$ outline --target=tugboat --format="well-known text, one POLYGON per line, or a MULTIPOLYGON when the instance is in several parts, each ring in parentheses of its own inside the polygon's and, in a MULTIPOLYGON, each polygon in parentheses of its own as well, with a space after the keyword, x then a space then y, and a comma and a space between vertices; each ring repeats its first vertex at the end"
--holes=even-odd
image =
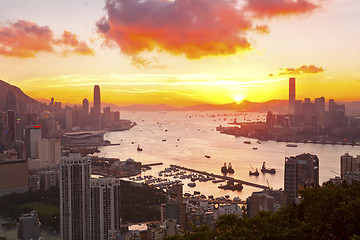
POLYGON ((277 171, 273 168, 271 169, 267 169, 265 165, 265 163, 264 161, 262 167, 261 171, 262 173, 266 173, 275 174, 276 172, 277 171))
POLYGON ((229 171, 228 170, 225 162, 224 165, 221 169, 221 171, 224 175, 225 174, 229 171))
POLYGON ((141 149, 139 145, 138 144, 137 151, 143 151, 142 147, 141 149))
POLYGON ((253 171, 249 171, 249 175, 252 176, 252 175, 255 176, 259 176, 259 173, 257 168, 256 167, 256 171, 252 172, 253 171))
POLYGON ((227 171, 230 173, 234 173, 234 169, 232 167, 231 163, 229 163, 227 171))
POLYGON ((208 155, 206 155, 203 157, 210 158, 210 156, 208 155))

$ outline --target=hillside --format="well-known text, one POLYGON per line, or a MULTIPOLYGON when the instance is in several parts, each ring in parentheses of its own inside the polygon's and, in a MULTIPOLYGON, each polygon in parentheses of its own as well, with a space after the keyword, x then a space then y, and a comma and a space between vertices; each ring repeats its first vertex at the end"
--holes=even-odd
POLYGON ((6 106, 6 100, 7 94, 10 88, 15 94, 18 102, 21 101, 25 103, 32 104, 37 103, 37 101, 28 96, 19 88, 15 86, 9 84, 4 81, 0 80, 0 109, 4 109, 6 106))

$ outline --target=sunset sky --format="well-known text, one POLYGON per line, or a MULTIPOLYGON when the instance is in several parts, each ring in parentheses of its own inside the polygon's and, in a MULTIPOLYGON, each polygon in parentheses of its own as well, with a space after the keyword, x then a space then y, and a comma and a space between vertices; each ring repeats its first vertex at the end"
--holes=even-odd
POLYGON ((322 97, 345 101, 360 100, 360 1, 356 0, 83 0, 76 1, 68 0, 57 1, 41 0, 0 0, 0 79, 17 86, 33 98, 54 98, 57 102, 80 103, 85 96, 92 102, 94 84, 100 85, 102 101, 122 105, 141 103, 150 104, 190 105, 201 103, 223 104, 244 99, 260 102, 275 99, 288 99, 288 77, 297 77, 297 99, 322 97))

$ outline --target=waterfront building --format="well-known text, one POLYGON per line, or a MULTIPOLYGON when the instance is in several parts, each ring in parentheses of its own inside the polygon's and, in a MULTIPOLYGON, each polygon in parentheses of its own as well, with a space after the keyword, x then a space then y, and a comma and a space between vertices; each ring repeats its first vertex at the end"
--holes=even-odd
POLYGON ((109 237, 109 231, 112 232, 116 231, 120 229, 121 219, 120 209, 121 209, 120 202, 121 204, 120 180, 113 178, 101 178, 97 179, 91 179, 91 184, 90 188, 91 196, 91 208, 90 233, 91 239, 98 240, 107 240, 109 237))
POLYGON ((290 114, 294 114, 295 112, 295 105, 296 95, 296 91, 295 86, 296 88, 295 78, 289 78, 289 112, 290 114))
POLYGON ((7 161, 0 161, 0 197, 6 195, 14 193, 23 193, 29 191, 29 173, 28 164, 25 160, 7 161))
POLYGON ((19 219, 18 238, 22 240, 38 240, 43 239, 41 236, 41 230, 40 226, 41 226, 39 219, 38 214, 36 210, 34 210, 30 212, 31 213, 21 215, 19 219))
POLYGON ((317 156, 308 153, 304 154, 306 153, 295 156, 285 157, 285 164, 284 183, 284 187, 285 193, 287 193, 289 197, 290 202, 298 203, 298 194, 297 190, 302 189, 313 186, 319 186, 319 160, 317 156))
POLYGON ((100 129, 101 127, 101 104, 100 89, 99 85, 95 85, 94 88, 94 96, 93 116, 93 120, 94 126, 96 129, 100 129))
POLYGON ((81 157, 80 153, 73 150, 70 152, 68 157, 65 156, 61 158, 60 163, 60 219, 61 239, 72 240, 86 240, 90 239, 90 189, 91 167, 91 160, 87 157, 81 157))
POLYGON ((341 156, 340 161, 341 178, 344 178, 345 174, 349 172, 353 172, 356 170, 360 169, 360 156, 354 157, 347 152, 343 155, 341 156))

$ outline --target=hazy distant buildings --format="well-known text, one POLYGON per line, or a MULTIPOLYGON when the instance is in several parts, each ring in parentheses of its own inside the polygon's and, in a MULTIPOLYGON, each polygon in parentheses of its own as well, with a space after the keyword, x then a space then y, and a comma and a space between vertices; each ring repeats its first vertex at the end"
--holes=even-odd
POLYGON ((29 191, 29 174, 28 163, 23 160, 19 161, 0 161, 0 197, 6 195, 13 193, 21 193, 29 191))
POLYGON ((35 211, 32 211, 28 214, 23 214, 19 219, 18 238, 22 240, 37 240, 42 239, 41 236, 41 230, 40 226, 41 226, 38 215, 37 211, 33 210, 35 211))
POLYGON ((68 157, 62 157, 60 165, 60 217, 61 239, 72 240, 86 240, 90 239, 90 183, 91 163, 88 157, 81 157, 79 152, 70 152, 68 157))
POLYGON ((313 186, 319 186, 319 160, 317 156, 308 153, 304 154, 306 153, 295 156, 286 157, 285 160, 284 186, 284 190, 288 195, 291 202, 297 202, 298 195, 297 190, 302 189, 313 186))
POLYGON ((91 196, 91 222, 90 233, 91 239, 96 240, 107 240, 109 237, 109 231, 115 231, 120 229, 121 217, 120 212, 121 208, 120 203, 121 203, 120 180, 113 178, 100 178, 98 179, 91 179, 91 184, 90 188, 91 196))
POLYGON ((289 112, 290 114, 294 114, 295 112, 295 105, 296 95, 295 82, 295 78, 289 78, 289 112))
POLYGON ((94 88, 94 102, 93 113, 93 117, 94 127, 98 129, 102 128, 101 127, 101 102, 100 93, 100 89, 99 85, 95 85, 94 88))
POLYGON ((317 132, 321 134, 324 131, 325 127, 325 98, 323 97, 319 98, 316 98, 315 101, 315 112, 316 116, 317 132))
POLYGON ((39 141, 39 159, 41 163, 41 168, 53 167, 59 164, 60 162, 61 150, 61 146, 60 139, 50 139, 44 138, 39 141))

